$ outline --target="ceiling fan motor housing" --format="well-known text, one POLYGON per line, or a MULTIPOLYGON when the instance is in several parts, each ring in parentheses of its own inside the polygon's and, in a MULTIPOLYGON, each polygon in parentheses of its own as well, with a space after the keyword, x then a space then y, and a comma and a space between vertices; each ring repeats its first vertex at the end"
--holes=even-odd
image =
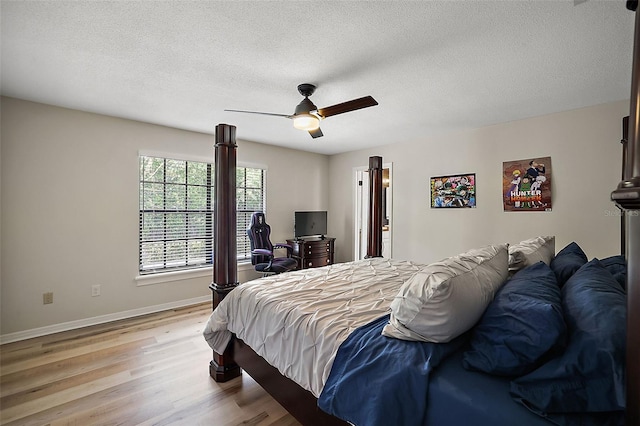
POLYGON ((318 109, 308 97, 306 97, 296 106, 294 115, 304 114, 308 114, 310 111, 314 111, 318 109))

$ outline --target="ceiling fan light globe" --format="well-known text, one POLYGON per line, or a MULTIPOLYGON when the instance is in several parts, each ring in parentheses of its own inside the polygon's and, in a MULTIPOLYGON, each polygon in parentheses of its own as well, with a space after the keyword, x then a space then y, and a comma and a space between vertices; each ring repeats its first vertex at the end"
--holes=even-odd
POLYGON ((296 129, 304 130, 309 131, 318 129, 320 125, 320 121, 319 118, 311 114, 301 114, 296 116, 293 120, 293 124, 296 129))

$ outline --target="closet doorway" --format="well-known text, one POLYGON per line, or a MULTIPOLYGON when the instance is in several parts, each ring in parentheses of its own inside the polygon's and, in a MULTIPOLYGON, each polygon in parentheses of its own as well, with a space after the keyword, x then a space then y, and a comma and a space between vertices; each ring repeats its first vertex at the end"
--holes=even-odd
MULTIPOLYGON (((367 253, 368 226, 369 212, 369 175, 367 166, 354 168, 355 198, 355 223, 356 221, 354 240, 354 260, 364 259, 367 253)), ((392 180, 392 163, 383 163, 383 189, 382 194, 383 216, 382 241, 382 254, 384 258, 392 258, 392 180)))

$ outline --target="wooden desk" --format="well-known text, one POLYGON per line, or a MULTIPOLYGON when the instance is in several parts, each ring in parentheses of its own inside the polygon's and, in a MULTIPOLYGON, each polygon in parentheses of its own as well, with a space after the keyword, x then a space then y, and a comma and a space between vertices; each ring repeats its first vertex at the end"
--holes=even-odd
POLYGON ((298 257, 298 269, 303 269, 312 268, 330 265, 334 263, 334 246, 335 238, 329 237, 322 238, 318 237, 313 237, 297 240, 286 240, 293 248, 293 255, 298 257))

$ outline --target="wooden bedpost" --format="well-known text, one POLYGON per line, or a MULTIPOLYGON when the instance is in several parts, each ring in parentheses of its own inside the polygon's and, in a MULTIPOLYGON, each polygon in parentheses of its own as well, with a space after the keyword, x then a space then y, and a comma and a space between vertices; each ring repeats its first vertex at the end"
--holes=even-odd
MULTIPOLYGON (((625 116, 627 117, 623 117, 622 130, 623 135, 621 141, 623 149, 622 158, 622 165, 621 169, 622 173, 621 177, 623 181, 625 178, 625 173, 627 157, 627 149, 629 134, 629 116, 625 116)), ((620 232, 621 238, 620 243, 621 251, 621 255, 625 257, 626 251, 626 216, 623 209, 619 206, 616 206, 621 210, 621 215, 620 219, 621 221, 620 232)))
MULTIPOLYGON (((236 153, 237 147, 235 139, 236 126, 220 124, 215 127, 215 172, 214 229, 213 238, 214 242, 213 271, 213 283, 209 286, 212 291, 213 309, 217 306, 231 290, 238 285, 237 279, 236 236, 236 153)), ((209 366, 210 375, 215 381, 223 382, 239 376, 241 372, 240 368, 233 360, 232 348, 230 344, 224 354, 213 353, 213 358, 209 366)))
POLYGON ((368 235, 367 253, 366 258, 378 257, 382 257, 382 216, 383 218, 382 205, 383 177, 383 168, 382 157, 378 156, 369 157, 369 212, 368 235))
POLYGON ((611 197, 623 211, 626 217, 626 247, 625 254, 627 262, 627 330, 626 375, 627 392, 626 407, 626 425, 640 425, 640 365, 638 361, 640 357, 640 15, 637 11, 638 1, 631 0, 626 2, 628 8, 636 13, 635 22, 629 122, 629 138, 627 144, 627 155, 623 178, 616 190, 612 192, 611 197))

